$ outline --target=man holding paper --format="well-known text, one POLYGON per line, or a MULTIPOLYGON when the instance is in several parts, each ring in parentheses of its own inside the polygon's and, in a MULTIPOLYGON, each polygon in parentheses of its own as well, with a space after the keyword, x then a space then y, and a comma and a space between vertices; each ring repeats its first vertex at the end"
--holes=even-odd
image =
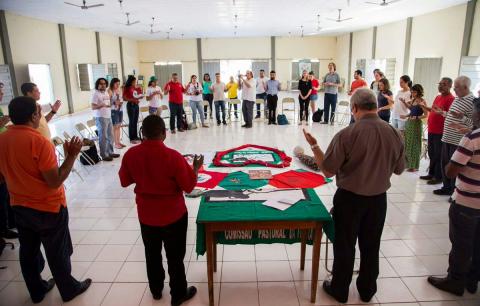
POLYGON ((323 289, 339 302, 346 303, 348 299, 349 287, 352 278, 355 256, 355 248, 357 237, 361 254, 360 269, 356 284, 362 301, 369 302, 377 290, 376 280, 379 273, 379 251, 381 237, 386 216, 387 198, 386 192, 390 187, 390 178, 393 173, 398 175, 402 173, 405 167, 404 145, 401 135, 387 123, 381 120, 377 113, 377 103, 375 95, 370 89, 360 88, 355 91, 351 98, 352 112, 356 122, 335 135, 325 153, 321 149, 312 135, 304 130, 306 140, 311 146, 317 164, 324 174, 328 177, 336 176, 337 189, 333 202, 333 217, 335 224, 335 230, 333 274, 332 280, 323 282, 323 289))

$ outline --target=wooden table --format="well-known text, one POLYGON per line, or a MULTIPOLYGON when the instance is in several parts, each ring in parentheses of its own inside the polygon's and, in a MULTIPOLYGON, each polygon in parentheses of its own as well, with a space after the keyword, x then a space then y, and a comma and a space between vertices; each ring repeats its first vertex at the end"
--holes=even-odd
POLYGON ((204 222, 206 239, 207 269, 208 279, 209 305, 214 306, 214 294, 213 273, 217 271, 216 244, 215 233, 220 232, 234 230, 280 230, 284 229, 301 230, 301 254, 300 269, 304 271, 307 235, 308 231, 313 230, 312 272, 311 289, 311 294, 310 299, 311 303, 315 303, 317 290, 321 243, 323 222, 319 221, 307 221, 303 220, 297 221, 260 221, 242 222, 234 221, 204 222))

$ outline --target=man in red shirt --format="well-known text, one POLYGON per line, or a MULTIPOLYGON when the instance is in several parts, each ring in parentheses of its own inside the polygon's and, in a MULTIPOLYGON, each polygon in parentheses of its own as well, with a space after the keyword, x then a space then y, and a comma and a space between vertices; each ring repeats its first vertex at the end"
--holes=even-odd
POLYGON ((452 85, 452 79, 445 77, 440 80, 438 84, 438 90, 440 94, 436 97, 431 108, 426 106, 426 110, 429 111, 428 124, 428 153, 430 162, 428 175, 422 176, 420 178, 428 181, 427 184, 433 185, 442 183, 441 162, 441 154, 442 142, 441 142, 446 114, 449 111, 450 107, 454 100, 454 96, 450 92, 452 85))
POLYGON ((350 90, 348 93, 349 96, 351 96, 357 88, 368 87, 367 83, 366 82, 362 77, 362 71, 360 70, 356 70, 354 73, 354 81, 352 81, 351 85, 350 90))
POLYGON ((130 148, 124 155, 119 173, 120 181, 123 188, 135 183, 135 189, 137 209, 145 251, 146 262, 149 285, 153 298, 157 300, 161 298, 164 284, 165 274, 162 264, 162 242, 164 245, 167 259, 172 301, 172 305, 176 306, 193 297, 196 292, 196 288, 192 286, 187 288, 187 284, 183 260, 185 256, 188 215, 183 192, 191 193, 197 181, 198 171, 203 164, 203 156, 195 156, 193 162, 193 169, 188 164, 182 155, 178 152, 165 146, 166 131, 163 119, 155 115, 150 115, 142 122, 142 132, 144 139, 140 145, 130 148))
POLYGON ((183 93, 185 89, 180 81, 179 81, 177 72, 172 74, 172 79, 165 85, 164 90, 165 95, 169 95, 170 120, 170 129, 173 135, 175 132, 175 119, 177 120, 176 125, 179 132, 185 132, 181 125, 182 121, 182 116, 184 112, 183 107, 183 93))

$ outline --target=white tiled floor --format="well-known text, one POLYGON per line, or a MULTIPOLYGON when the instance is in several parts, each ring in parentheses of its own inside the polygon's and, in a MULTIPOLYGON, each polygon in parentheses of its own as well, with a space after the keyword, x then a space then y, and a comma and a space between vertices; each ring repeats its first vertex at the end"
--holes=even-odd
MULTIPOLYGON (((120 187, 117 175, 120 160, 110 163, 101 163, 90 169, 90 175, 78 164, 77 168, 86 182, 73 175, 66 181, 70 219, 70 227, 74 250, 72 258, 73 275, 78 278, 93 277, 94 283, 86 293, 65 305, 113 305, 117 306, 150 305, 170 305, 169 286, 165 286, 162 300, 154 301, 148 289, 142 240, 140 236, 132 188, 124 189, 120 187)), ((448 239, 448 205, 446 198, 434 196, 431 192, 434 188, 417 179, 420 174, 405 173, 399 177, 393 177, 388 197, 389 203, 386 223, 382 239, 378 291, 371 304, 395 306, 467 306, 480 305, 480 294, 472 295, 467 293, 461 298, 436 290, 425 281, 429 274, 441 275, 446 272, 450 243, 448 239)), ((218 271, 215 275, 215 293, 216 305, 229 306, 278 306, 309 305, 310 287, 311 247, 307 247, 305 272, 299 270, 299 245, 218 246, 218 271)), ((249 143, 260 144, 282 148, 290 154, 296 145, 306 146, 301 130, 297 125, 281 126, 269 126, 257 121, 252 130, 242 130, 238 121, 229 125, 168 135, 166 144, 184 153, 199 152, 210 152, 249 143)), ((198 208, 198 199, 188 199, 189 217, 189 229, 185 265, 188 281, 199 289, 197 296, 186 305, 208 305, 208 295, 205 256, 197 257, 194 249, 195 239, 195 219, 198 208)), ((0 306, 30 305, 28 294, 20 272, 18 246, 15 251, 5 250, 0 260, 0 265, 9 267, 0 271, 0 306)), ((86 112, 56 120, 52 125, 53 134, 60 134, 65 130, 72 134, 74 123, 86 121, 90 114, 86 112)), ((341 128, 314 124, 308 127, 318 139, 321 146, 325 149, 333 135, 341 128)), ((317 295, 317 305, 338 305, 321 290, 322 281, 328 277, 322 249, 322 256, 317 295)), ((317 192, 327 207, 331 206, 335 187, 334 183, 317 188, 317 192)), ((41 305, 61 305, 58 291, 54 289, 41 305)), ((362 304, 355 289, 355 275, 350 292, 349 304, 362 304)), ((426 167, 426 161, 422 160, 422 174, 426 167)), ((47 278, 50 274, 47 267, 43 274, 47 278)), ((292 168, 300 167, 296 160, 292 168)))

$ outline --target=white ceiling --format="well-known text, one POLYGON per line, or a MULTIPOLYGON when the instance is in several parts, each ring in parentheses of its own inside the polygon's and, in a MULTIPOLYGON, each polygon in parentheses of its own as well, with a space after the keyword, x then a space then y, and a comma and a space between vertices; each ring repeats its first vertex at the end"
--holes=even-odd
MULTIPOLYGON (((467 2, 467 0, 402 0, 384 7, 368 4, 364 1, 379 2, 383 0, 123 0, 122 10, 118 0, 87 0, 87 5, 105 3, 103 7, 85 10, 64 4, 64 0, 0 0, 0 8, 21 15, 33 17, 48 21, 119 35, 136 39, 164 39, 168 36, 173 39, 186 38, 268 36, 300 36, 303 25, 304 35, 330 35, 343 33, 383 24, 442 9, 467 2), (343 9, 342 18, 353 18, 350 20, 338 23, 327 18, 337 18, 339 8, 343 9), (130 21, 141 21, 136 25, 126 26, 125 12, 130 12, 130 21), (152 17, 155 17, 154 31, 160 31, 159 33, 149 34, 152 17), (235 15, 239 16, 235 22, 235 15), (321 28, 318 32, 318 23, 321 28)), ((82 0, 66 0, 70 2, 81 4, 82 0)))

